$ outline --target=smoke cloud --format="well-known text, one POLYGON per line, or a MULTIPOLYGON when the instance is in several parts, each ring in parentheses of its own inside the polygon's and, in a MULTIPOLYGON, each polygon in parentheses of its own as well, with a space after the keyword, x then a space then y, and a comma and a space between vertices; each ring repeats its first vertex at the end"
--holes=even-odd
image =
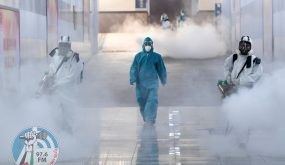
MULTIPOLYGON (((23 130, 29 127, 36 126, 45 128, 51 132, 56 138, 60 148, 60 152, 58 161, 66 161, 79 162, 91 156, 98 148, 100 122, 99 117, 99 111, 91 111, 85 108, 80 107, 73 102, 80 102, 80 98, 85 99, 86 95, 80 95, 76 92, 68 96, 68 99, 64 98, 60 95, 45 96, 40 98, 36 98, 35 94, 39 81, 45 70, 47 70, 48 66, 45 60, 41 61, 31 61, 28 63, 24 63, 21 68, 21 80, 12 82, 10 85, 15 87, 13 91, 6 89, 1 89, 0 98, 0 108, 1 112, 0 121, 0 128, 1 132, 0 143, 1 147, 6 149, 0 150, 0 163, 13 164, 12 151, 12 143, 16 136, 23 130), (92 120, 89 120, 92 114, 92 120), (65 109, 61 109, 63 105, 65 109)), ((89 85, 81 84, 85 86, 89 85)))
POLYGON ((147 25, 141 21, 133 18, 129 16, 123 23, 122 25, 117 25, 111 28, 114 33, 107 33, 104 39, 102 47, 103 51, 136 51, 141 50, 141 46, 144 38, 148 36, 154 40, 154 47, 155 51, 160 52, 162 55, 174 58, 193 58, 198 59, 211 58, 220 56, 224 56, 227 50, 226 37, 220 32, 226 29, 221 26, 216 26, 211 23, 204 23, 199 25, 190 20, 188 20, 182 25, 178 28, 171 30, 166 30, 162 29, 159 25, 147 25))
POLYGON ((256 153, 271 156, 278 156, 285 152, 284 146, 285 130, 284 118, 285 114, 285 104, 284 100, 285 96, 285 90, 284 86, 285 80, 285 68, 281 69, 277 69, 270 74, 264 75, 262 79, 251 89, 242 89, 237 93, 225 99, 222 106, 222 112, 221 116, 225 117, 224 125, 229 124, 232 129, 230 135, 226 136, 222 135, 220 136, 216 135, 212 136, 212 139, 207 141, 215 153, 226 155, 227 152, 239 152, 242 150, 238 146, 240 142, 246 142, 246 150, 253 154, 256 153), (224 146, 222 147, 216 147, 218 146, 224 146), (216 145, 220 143, 221 145, 216 145))

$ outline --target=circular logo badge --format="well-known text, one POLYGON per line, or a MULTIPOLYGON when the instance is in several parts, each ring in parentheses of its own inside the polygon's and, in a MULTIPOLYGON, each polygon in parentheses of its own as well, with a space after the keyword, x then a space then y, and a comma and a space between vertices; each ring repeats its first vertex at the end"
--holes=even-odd
POLYGON ((57 142, 54 136, 47 130, 43 128, 39 127, 32 127, 24 130, 15 138, 13 145, 12 152, 14 160, 17 165, 53 165, 55 164, 59 154, 59 147, 57 142))

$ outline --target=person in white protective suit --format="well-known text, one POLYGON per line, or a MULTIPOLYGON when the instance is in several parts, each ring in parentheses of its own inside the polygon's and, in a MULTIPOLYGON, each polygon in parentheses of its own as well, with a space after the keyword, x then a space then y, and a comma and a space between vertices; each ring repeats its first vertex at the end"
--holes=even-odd
POLYGON ((72 51, 71 48, 70 37, 68 36, 61 36, 61 38, 58 44, 58 48, 57 48, 50 54, 52 58, 52 60, 50 64, 49 74, 55 75, 54 76, 54 83, 53 88, 58 88, 70 86, 77 84, 78 84, 82 81, 83 75, 83 71, 84 63, 80 61, 79 54, 77 53, 72 51))
POLYGON ((161 16, 160 21, 163 29, 171 29, 171 25, 172 26, 166 13, 163 13, 161 16))
POLYGON ((78 53, 74 52, 71 50, 71 46, 70 37, 68 36, 61 36, 60 40, 58 43, 58 47, 52 50, 50 54, 51 60, 49 67, 49 70, 45 75, 40 84, 40 87, 37 92, 38 95, 47 94, 51 94, 55 92, 59 92, 61 90, 66 89, 66 93, 68 91, 72 91, 72 89, 67 89, 72 86, 81 82, 83 78, 83 73, 84 63, 80 60, 79 55, 78 53))
POLYGON ((43 79, 42 86, 41 91, 40 89, 41 94, 50 94, 53 96, 49 98, 51 98, 55 104, 59 107, 60 111, 57 110, 58 116, 64 116, 64 118, 60 117, 57 119, 59 128, 69 133, 72 133, 72 115, 74 107, 76 104, 75 94, 77 90, 76 85, 82 81, 83 75, 83 71, 84 63, 79 59, 79 54, 71 50, 71 44, 69 36, 61 36, 60 40, 58 43, 58 47, 52 50, 50 54, 49 54, 51 58, 51 62, 49 66, 49 71, 46 76, 46 79, 43 79))
POLYGON ((224 94, 228 92, 231 93, 236 90, 240 87, 247 87, 251 88, 261 77, 263 73, 263 69, 261 63, 261 59, 254 55, 254 53, 252 47, 252 39, 248 36, 242 36, 241 40, 239 43, 239 48, 236 52, 236 54, 234 54, 226 58, 224 65, 224 72, 225 78, 226 80, 224 84, 226 84, 232 88, 225 89, 224 94), (234 90, 231 89, 236 89, 234 90))
MULTIPOLYGON (((226 79, 223 83, 218 85, 224 95, 224 97, 236 92, 239 89, 243 87, 245 88, 249 88, 253 87, 256 82, 261 78, 263 74, 263 70, 262 66, 261 61, 256 55, 255 57, 252 47, 252 39, 248 36, 242 36, 239 43, 239 47, 236 53, 226 58, 224 65, 224 74, 226 79)), ((250 128, 242 130, 236 129, 233 127, 229 121, 227 121, 227 127, 225 131, 225 135, 235 134, 239 147, 245 148, 250 138, 251 130, 250 128)))

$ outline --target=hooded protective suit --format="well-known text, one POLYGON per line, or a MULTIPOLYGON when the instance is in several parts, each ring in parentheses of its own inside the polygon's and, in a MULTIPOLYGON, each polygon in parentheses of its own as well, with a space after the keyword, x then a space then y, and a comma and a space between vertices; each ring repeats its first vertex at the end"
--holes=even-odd
POLYGON ((136 93, 137 101, 140 107, 140 111, 144 121, 151 123, 155 123, 157 111, 158 101, 158 93, 159 79, 164 86, 167 80, 167 74, 165 66, 162 58, 160 54, 153 52, 153 42, 148 36, 144 41, 143 47, 143 51, 142 51, 136 55, 130 69, 130 83, 132 84, 136 83, 136 93), (147 46, 151 46, 151 48, 147 53, 146 48, 147 46))
POLYGON ((58 47, 52 50, 50 54, 49 54, 51 58, 50 61, 49 71, 45 73, 40 83, 40 85, 37 91, 37 96, 41 96, 43 94, 50 94, 54 92, 57 92, 62 89, 66 90, 66 92, 70 92, 73 90, 70 90, 69 86, 79 83, 82 80, 83 76, 83 72, 84 64, 81 60, 80 62, 79 54, 72 51, 71 48, 71 44, 68 36, 62 36, 61 39, 58 44, 58 47))
POLYGON ((49 70, 49 75, 53 75, 54 77, 54 86, 55 88, 59 88, 77 84, 81 81, 83 69, 83 63, 79 60, 79 55, 71 50, 70 40, 63 36, 59 42, 59 45, 57 49, 55 49, 53 54, 50 56, 52 56, 50 65, 49 70))
POLYGON ((184 11, 182 10, 181 9, 180 14, 178 17, 177 21, 177 25, 178 27, 182 26, 185 21, 186 21, 186 17, 184 11))
POLYGON ((232 55, 225 60, 224 68, 224 72, 226 79, 228 83, 233 84, 237 86, 245 86, 250 87, 254 85, 254 83, 258 81, 261 77, 263 73, 263 70, 260 59, 253 55, 253 50, 251 49, 252 41, 248 36, 243 36, 240 43, 240 47, 236 54, 232 55), (244 50, 241 44, 243 44, 241 43, 245 42, 250 45, 248 51, 245 51, 245 53, 242 53, 244 50))
POLYGON ((162 28, 165 29, 171 29, 172 27, 170 26, 172 26, 166 13, 163 13, 161 16, 160 20, 162 28))
POLYGON ((73 122, 72 119, 73 113, 76 109, 75 108, 77 104, 76 99, 76 93, 78 88, 74 88, 75 85, 81 82, 83 74, 83 70, 84 64, 79 58, 79 54, 72 51, 71 46, 70 40, 68 36, 62 36, 58 44, 58 47, 52 50, 50 54, 50 64, 48 73, 46 73, 41 83, 40 82, 40 87, 37 93, 39 96, 43 94, 52 94, 52 97, 48 97, 52 102, 50 103, 58 105, 59 111, 56 112, 61 114, 55 116, 65 116, 64 118, 60 118, 56 119, 58 127, 67 132, 72 134, 72 126, 73 122))

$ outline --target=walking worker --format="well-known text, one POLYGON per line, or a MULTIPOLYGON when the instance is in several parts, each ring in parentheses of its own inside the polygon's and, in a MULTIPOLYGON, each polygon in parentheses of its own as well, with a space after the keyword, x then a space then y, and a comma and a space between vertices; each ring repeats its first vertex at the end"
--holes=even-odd
POLYGON ((158 102, 158 96, 159 78, 162 85, 165 85, 167 81, 167 74, 165 65, 161 55, 153 51, 154 50, 152 38, 147 37, 144 40, 142 48, 143 50, 136 55, 131 66, 130 71, 130 84, 132 85, 136 84, 136 93, 137 101, 139 105, 141 114, 143 118, 144 122, 152 125, 155 124, 157 114, 158 102))

